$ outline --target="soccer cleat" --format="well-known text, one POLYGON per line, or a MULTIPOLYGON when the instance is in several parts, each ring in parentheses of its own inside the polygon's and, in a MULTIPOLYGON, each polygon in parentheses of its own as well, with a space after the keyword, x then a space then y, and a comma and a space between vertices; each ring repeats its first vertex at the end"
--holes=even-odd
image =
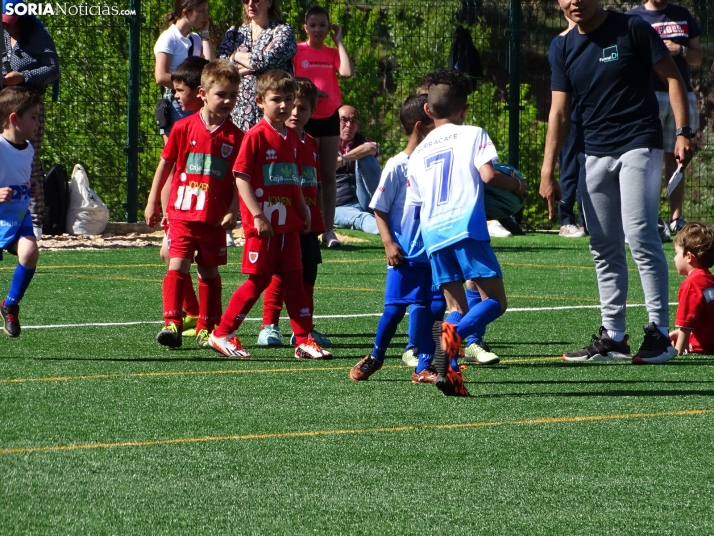
POLYGON ((413 383, 426 383, 435 384, 438 374, 431 366, 418 373, 415 370, 412 374, 411 381, 413 383))
POLYGON ((469 344, 464 353, 464 361, 470 363, 475 363, 485 365, 494 365, 499 363, 500 359, 483 340, 469 344))
POLYGON ((573 224, 569 224, 561 226, 559 232, 559 236, 569 238, 578 238, 586 236, 585 232, 577 226, 573 224))
POLYGON ((453 396, 468 397, 470 395, 463 382, 463 376, 461 371, 455 371, 449 368, 446 374, 439 374, 436 379, 435 382, 436 387, 446 396, 453 396))
POLYGON ((18 337, 21 332, 21 328, 18 317, 19 313, 19 305, 17 304, 6 306, 4 300, 0 306, 0 311, 3 321, 3 330, 5 334, 11 337, 18 337))
POLYGON ((234 333, 224 337, 219 337, 212 334, 209 335, 208 344, 213 349, 229 358, 248 359, 252 357, 243 347, 239 339, 238 340, 234 333))
MULTIPOLYGON (((323 334, 314 329, 310 332, 310 335, 315 341, 317 343, 321 346, 328 346, 332 345, 332 341, 323 334)), ((293 332, 290 339, 290 344, 295 347, 296 344, 296 336, 293 332)))
POLYGON ((196 337, 196 331, 195 329, 197 325, 198 317, 194 316, 186 315, 183 320, 183 325, 182 336, 191 337, 196 337))
POLYGON ((406 350, 402 356, 401 360, 401 364, 406 367, 415 368, 418 364, 419 349, 416 347, 411 347, 406 350))
POLYGON ((508 230, 497 220, 493 220, 488 222, 487 227, 490 238, 508 238, 514 235, 508 230))
POLYGON ((448 356, 450 358, 458 354, 461 346, 462 340, 456 331, 456 325, 446 322, 441 322, 441 345, 442 349, 448 356))
POLYGON ((362 360, 352 367, 350 371, 350 378, 354 381, 367 381, 371 375, 381 369, 383 364, 376 359, 372 354, 367 354, 362 360))
POLYGON ((169 324, 164 326, 161 331, 157 334, 156 339, 158 343, 164 346, 168 346, 170 348, 180 348, 182 344, 182 337, 179 328, 174 322, 170 322, 169 324))
POLYGON ((670 339, 659 331, 654 322, 652 322, 644 326, 645 336, 642 344, 632 360, 632 364, 664 364, 678 355, 676 348, 672 345, 670 339))
POLYGON ((269 346, 282 346, 281 336, 278 325, 269 324, 263 326, 259 334, 257 342, 258 345, 269 346))
POLYGON ((298 359, 306 359, 325 360, 332 359, 332 355, 329 351, 322 349, 320 345, 310 335, 306 341, 296 347, 294 356, 298 359))
POLYGON ((199 348, 204 349, 208 349, 212 347, 209 344, 209 332, 205 329, 201 329, 196 336, 196 342, 199 348))
POLYGON ((592 335, 590 344, 582 349, 576 350, 563 354, 562 359, 565 361, 580 362, 587 361, 612 361, 616 360, 629 361, 632 359, 628 342, 629 336, 626 334, 622 342, 616 342, 607 335, 607 331, 602 325, 599 331, 599 335, 592 335))

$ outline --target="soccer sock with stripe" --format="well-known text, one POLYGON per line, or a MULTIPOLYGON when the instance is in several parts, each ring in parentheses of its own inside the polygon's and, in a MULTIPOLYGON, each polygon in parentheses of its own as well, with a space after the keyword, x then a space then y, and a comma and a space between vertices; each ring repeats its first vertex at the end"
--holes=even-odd
MULTIPOLYGON (((478 290, 473 290, 466 288, 466 295, 469 311, 482 302, 481 296, 478 290)), ((481 340, 485 333, 475 333, 470 335, 469 335, 466 342, 467 346, 472 344, 481 340)))
POLYGON ((18 263, 14 272, 10 287, 6 298, 4 302, 6 306, 18 304, 23 297, 35 273, 36 268, 28 268, 19 263, 18 263))
POLYGON ((184 279, 184 291, 183 308, 187 316, 195 317, 199 316, 199 305, 195 290, 194 291, 193 281, 190 273, 188 273, 184 279))
POLYGON ((172 322, 181 330, 183 325, 183 312, 182 308, 185 283, 185 278, 189 274, 183 274, 175 270, 168 270, 162 284, 163 292, 163 314, 165 326, 172 322))
POLYGON ((480 302, 469 311, 458 324, 456 331, 463 339, 473 334, 480 333, 485 333, 486 325, 498 318, 502 313, 500 304, 496 299, 489 298, 480 302))
POLYGON ((198 276, 200 302, 199 300, 199 309, 200 313, 196 328, 197 335, 202 329, 206 329, 209 333, 214 330, 217 323, 220 322, 222 310, 222 284, 220 275, 212 279, 204 279, 198 276))
POLYGON ((378 325, 373 349, 371 353, 380 363, 384 362, 386 352, 399 324, 403 318, 406 312, 406 305, 386 305, 383 312, 378 325))
POLYGON ((278 325, 281 311, 283 306, 284 296, 281 277, 273 274, 270 285, 266 289, 263 294, 263 325, 278 325))

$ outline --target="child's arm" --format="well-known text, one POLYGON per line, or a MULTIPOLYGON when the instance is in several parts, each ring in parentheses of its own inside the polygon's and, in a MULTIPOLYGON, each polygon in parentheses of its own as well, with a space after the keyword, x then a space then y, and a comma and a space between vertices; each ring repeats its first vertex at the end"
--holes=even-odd
POLYGON ((331 26, 330 33, 332 39, 335 44, 339 54, 340 62, 340 66, 338 71, 341 77, 348 78, 352 77, 354 73, 354 68, 342 41, 342 30, 340 24, 334 24, 331 26))
POLYGON ((8 203, 11 201, 13 194, 13 189, 10 187, 2 187, 4 188, 0 188, 0 203, 8 203))
POLYGON ((525 183, 516 177, 509 176, 498 171, 492 166, 491 162, 488 162, 479 168, 479 173, 484 183, 485 183, 497 188, 516 193, 521 200, 524 201, 526 192, 525 183))
POLYGON ((237 188, 233 188, 233 197, 230 205, 228 211, 224 217, 220 225, 227 230, 231 230, 236 228, 237 222, 237 218, 239 210, 239 205, 238 201, 237 188))
POLYGON ((404 259, 404 252, 400 246, 393 239, 388 221, 388 214, 378 209, 374 209, 374 214, 380 236, 382 240, 389 265, 394 266, 400 265, 404 259))
POLYGON ((153 227, 159 223, 160 210, 159 205, 160 192, 170 173, 174 165, 174 162, 169 162, 161 159, 155 173, 145 210, 145 220, 147 224, 153 227))
POLYGON ((249 177, 243 174, 235 172, 237 190, 240 196, 247 208, 254 218, 254 226, 260 237, 270 237, 274 235, 273 229, 269 221, 263 212, 258 202, 252 187, 249 181, 249 177))
POLYGON ((304 223, 303 233, 309 233, 311 226, 311 214, 310 210, 305 201, 303 193, 301 188, 299 188, 299 204, 300 210, 304 223))
POLYGON ((683 328, 681 327, 676 330, 670 333, 670 340, 677 350, 678 355, 683 355, 685 351, 689 348, 689 339, 691 332, 691 328, 683 328))

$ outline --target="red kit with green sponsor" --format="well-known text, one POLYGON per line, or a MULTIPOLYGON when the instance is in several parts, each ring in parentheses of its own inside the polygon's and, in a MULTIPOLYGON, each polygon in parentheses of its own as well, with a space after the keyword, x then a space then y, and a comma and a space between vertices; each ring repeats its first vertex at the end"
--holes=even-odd
POLYGON ((169 220, 200 221, 213 225, 219 225, 228 211, 232 199, 234 182, 232 169, 244 136, 243 132, 228 119, 212 132, 209 131, 199 112, 177 122, 172 129, 167 143, 161 155, 162 159, 168 162, 174 162, 176 166, 172 182, 167 213, 169 220))

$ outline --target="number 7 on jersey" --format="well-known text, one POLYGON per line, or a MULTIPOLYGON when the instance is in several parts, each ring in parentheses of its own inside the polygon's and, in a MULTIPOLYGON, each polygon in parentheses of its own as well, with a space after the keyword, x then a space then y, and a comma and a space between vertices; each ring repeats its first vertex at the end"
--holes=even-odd
POLYGON ((447 203, 449 196, 449 190, 453 157, 451 148, 450 150, 432 155, 425 158, 424 162, 426 171, 434 167, 436 172, 441 171, 439 180, 437 205, 439 205, 447 203))

